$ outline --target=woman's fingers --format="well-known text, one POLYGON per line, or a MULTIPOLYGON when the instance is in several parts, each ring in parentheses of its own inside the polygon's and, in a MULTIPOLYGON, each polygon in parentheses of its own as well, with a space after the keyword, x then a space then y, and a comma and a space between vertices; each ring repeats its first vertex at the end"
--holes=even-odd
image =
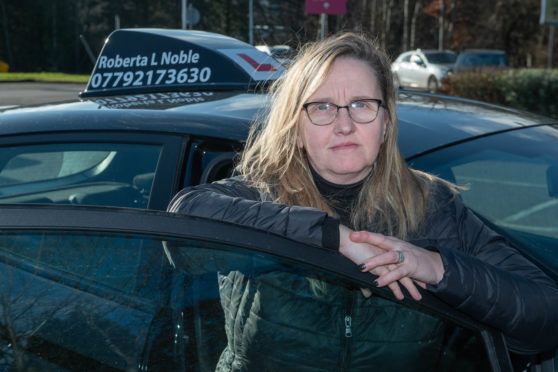
POLYGON ((414 280, 415 283, 421 287, 421 288, 426 289, 426 283, 416 280, 414 280))
POLYGON ((407 277, 402 278, 398 281, 406 288, 408 292, 414 300, 418 301, 422 299, 422 296, 416 286, 414 281, 407 277))
POLYGON ((394 280, 390 279, 401 275, 399 273, 395 273, 396 269, 395 267, 391 268, 393 271, 386 267, 380 267, 376 269, 369 272, 377 276, 375 282, 379 288, 387 285, 397 299, 402 300, 404 299, 404 294, 400 287, 400 284, 404 286, 413 299, 417 300, 417 301, 422 299, 422 296, 417 288, 417 284, 420 285, 420 283, 416 283, 411 279, 404 276, 394 280))
POLYGON ((396 239, 382 234, 365 231, 355 231, 350 234, 350 238, 353 242, 366 243, 370 244, 382 249, 387 250, 393 249, 393 244, 397 241, 396 239))
POLYGON ((398 280, 403 277, 408 277, 418 282, 422 283, 421 287, 425 288, 425 282, 436 286, 442 279, 445 271, 442 259, 439 253, 435 251, 422 248, 397 238, 380 234, 363 231, 356 233, 352 233, 350 238, 358 244, 367 244, 385 252, 379 254, 370 256, 362 262, 366 267, 365 271, 373 270, 381 266, 387 266, 393 271, 392 265, 398 269, 399 277, 393 274, 388 277, 392 280, 398 280))
MULTIPOLYGON (((397 299, 402 300, 404 299, 404 295, 397 281, 396 281, 389 283, 385 284, 392 292, 397 299)), ((378 267, 378 268, 370 272, 375 275, 379 277, 378 278, 389 273, 389 269, 386 267, 378 267)))
POLYGON ((389 284, 388 283, 388 288, 391 290, 394 295, 398 300, 402 300, 404 299, 404 295, 398 283, 397 282, 393 282, 389 284))
POLYGON ((379 287, 388 286, 396 298, 403 300, 404 296, 400 286, 405 287, 410 296, 416 300, 423 299, 418 287, 426 289, 426 283, 437 284, 442 279, 444 272, 443 262, 438 252, 425 250, 410 243, 394 237, 366 231, 350 232, 348 228, 344 236, 344 246, 349 248, 341 252, 355 262, 360 262, 360 269, 364 272, 370 272, 378 276, 376 282, 379 287))
POLYGON ((371 257, 367 259, 363 262, 363 266, 364 264, 367 270, 363 269, 363 271, 369 271, 374 269, 377 267, 390 265, 403 263, 405 258, 405 254, 401 251, 397 251, 388 251, 384 253, 371 257))
MULTIPOLYGON (((378 275, 378 277, 375 282, 376 282, 378 287, 381 287, 387 285, 393 292, 392 285, 399 283, 405 287, 412 298, 418 301, 422 299, 422 296, 420 292, 417 287, 418 282, 417 284, 410 278, 405 276, 403 271, 395 266, 391 264, 386 270, 382 270, 382 273, 378 275)), ((402 297, 395 296, 399 299, 403 299, 404 295, 398 284, 398 293, 396 293, 402 297)))
POLYGON ((379 276, 376 280, 379 287, 385 286, 386 285, 390 286, 391 284, 399 282, 405 287, 412 298, 418 301, 422 299, 422 296, 419 291, 415 282, 404 274, 405 272, 399 268, 394 268, 392 271, 388 271, 384 274, 379 276))
POLYGON ((372 296, 372 291, 368 288, 360 288, 360 289, 362 293, 365 298, 368 298, 372 296))
POLYGON ((416 285, 425 288, 425 283, 417 282, 406 276, 410 273, 403 267, 405 260, 405 252, 398 250, 392 250, 367 259, 360 267, 363 272, 367 271, 377 275, 376 283, 381 287, 387 285, 398 299, 403 299, 404 295, 398 283, 404 286, 411 297, 417 301, 422 299, 422 296, 416 285))

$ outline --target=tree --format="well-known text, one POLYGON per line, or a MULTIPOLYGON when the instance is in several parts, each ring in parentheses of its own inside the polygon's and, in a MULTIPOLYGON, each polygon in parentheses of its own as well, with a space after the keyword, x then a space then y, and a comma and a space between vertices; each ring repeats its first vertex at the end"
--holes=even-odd
POLYGON ((11 51, 10 43, 10 39, 7 20, 6 9, 4 5, 4 1, 0 0, 0 12, 2 12, 2 18, 3 30, 5 45, 4 51, 1 47, 0 50, 0 57, 4 54, 7 56, 8 64, 12 64, 13 63, 13 59, 11 51))
MULTIPOLYGON (((361 31, 371 34, 392 55, 414 48, 433 49, 441 47, 457 51, 474 47, 506 49, 514 66, 546 66, 548 26, 539 26, 540 0, 478 0, 474 2, 459 0, 347 0, 347 14, 328 17, 328 34, 341 30, 361 31), (439 21, 443 7, 443 23, 439 21)), ((181 28, 181 0, 29 0, 9 1, 0 0, 0 29, 2 33, 0 40, 0 58, 8 59, 11 71, 60 71, 82 73, 89 73, 93 66, 80 40, 80 35, 87 41, 95 55, 99 54, 106 38, 115 28, 115 16, 119 16, 122 28, 146 27, 181 28)), ((255 43, 300 45, 317 38, 319 34, 319 15, 304 15, 304 0, 254 0, 255 43)), ((196 29, 225 34, 248 42, 248 0, 188 0, 199 10, 201 17, 196 29)))
POLYGON ((416 30, 417 20, 421 6, 421 0, 417 0, 415 3, 412 19, 411 24, 410 46, 410 49, 415 49, 415 40, 416 30))

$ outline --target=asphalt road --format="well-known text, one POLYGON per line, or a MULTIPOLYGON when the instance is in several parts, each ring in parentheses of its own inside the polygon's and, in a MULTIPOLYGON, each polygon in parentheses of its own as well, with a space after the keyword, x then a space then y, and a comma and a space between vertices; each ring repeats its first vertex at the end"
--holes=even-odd
POLYGON ((15 83, 0 83, 0 107, 4 106, 21 105, 29 105, 64 101, 77 99, 79 92, 85 89, 86 84, 64 83, 48 83, 26 82, 19 82, 15 83))

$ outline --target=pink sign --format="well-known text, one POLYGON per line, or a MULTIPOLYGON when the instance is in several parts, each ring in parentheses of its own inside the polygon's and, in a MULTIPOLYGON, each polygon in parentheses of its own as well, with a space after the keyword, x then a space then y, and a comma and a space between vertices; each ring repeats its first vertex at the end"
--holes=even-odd
POLYGON ((308 14, 346 14, 346 0, 306 0, 305 7, 305 12, 308 14))

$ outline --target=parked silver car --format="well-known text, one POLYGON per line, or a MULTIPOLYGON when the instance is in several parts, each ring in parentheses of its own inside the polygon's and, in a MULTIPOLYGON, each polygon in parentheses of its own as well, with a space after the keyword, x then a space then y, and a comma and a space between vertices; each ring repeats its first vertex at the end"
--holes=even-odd
POLYGON ((457 54, 448 50, 441 51, 435 50, 424 50, 419 49, 402 53, 392 64, 392 69, 394 76, 394 83, 397 88, 405 88, 427 90, 433 93, 442 86, 441 81, 443 77, 452 72, 453 65, 457 58, 457 54))

